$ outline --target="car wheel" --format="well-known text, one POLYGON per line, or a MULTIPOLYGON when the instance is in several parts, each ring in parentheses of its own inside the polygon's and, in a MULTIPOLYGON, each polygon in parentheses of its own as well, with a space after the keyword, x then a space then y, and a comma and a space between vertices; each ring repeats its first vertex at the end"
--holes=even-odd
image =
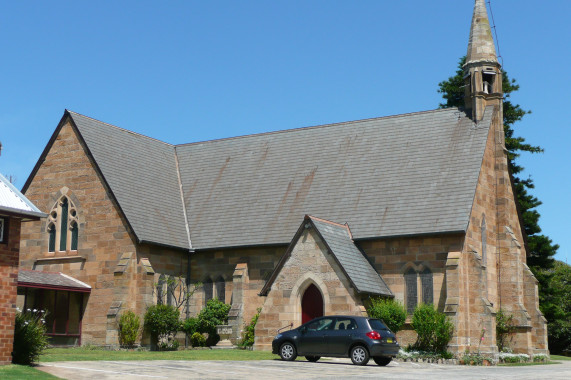
POLYGON ((368 363, 369 359, 369 355, 368 350, 363 346, 359 345, 354 347, 353 347, 350 352, 350 357, 354 365, 365 365, 368 363))
POLYGON ((281 345, 279 352, 279 354, 282 360, 287 361, 292 361, 296 359, 297 355, 296 349, 294 345, 290 342, 286 342, 281 345))
POLYGON ((317 362, 320 358, 320 356, 305 356, 306 359, 311 362, 317 362))
POLYGON ((392 358, 388 357, 374 357, 373 359, 376 364, 380 366, 385 366, 389 364, 392 360, 392 358))

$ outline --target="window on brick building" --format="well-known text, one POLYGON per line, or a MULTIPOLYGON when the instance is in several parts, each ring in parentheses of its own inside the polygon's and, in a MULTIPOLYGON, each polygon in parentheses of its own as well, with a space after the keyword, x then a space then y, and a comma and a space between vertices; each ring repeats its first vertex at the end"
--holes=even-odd
POLYGON ((79 227, 77 217, 77 211, 75 205, 70 201, 68 197, 64 196, 55 204, 50 213, 48 219, 48 225, 47 229, 48 235, 48 248, 49 252, 55 252, 56 248, 60 251, 78 250, 79 227))
POLYGON ((211 279, 209 278, 207 278, 203 283, 204 294, 205 306, 207 302, 213 298, 213 283, 211 279))
POLYGON ((5 218, 0 218, 0 243, 5 243, 5 237, 7 237, 7 230, 5 233, 5 227, 6 223, 5 218))
POLYGON ((415 270, 411 268, 404 274, 405 283, 406 299, 406 306, 408 314, 412 314, 417 305, 418 301, 417 288, 417 274, 415 270))
POLYGON ((225 302, 225 282, 223 277, 219 276, 216 281, 215 285, 216 291, 216 296, 220 301, 225 302))
POLYGON ((420 274, 421 281, 422 297, 422 303, 427 304, 433 304, 433 275, 429 268, 425 268, 420 274))
POLYGON ((482 265, 487 266, 487 238, 486 225, 485 216, 482 217, 481 231, 481 235, 482 253, 482 265))
POLYGON ((434 295, 433 272, 427 267, 425 267, 419 272, 413 268, 409 268, 404 274, 405 290, 405 301, 407 313, 412 314, 420 302, 424 304, 434 304, 434 295), (419 297, 419 291, 421 292, 419 297))

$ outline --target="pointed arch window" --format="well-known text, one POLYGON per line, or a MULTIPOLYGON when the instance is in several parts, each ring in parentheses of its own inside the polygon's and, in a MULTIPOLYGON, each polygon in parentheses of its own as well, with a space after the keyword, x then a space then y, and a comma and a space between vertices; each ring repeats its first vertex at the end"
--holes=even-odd
POLYGON ((164 289, 166 281, 166 276, 163 274, 161 274, 156 285, 157 303, 157 305, 162 305, 165 303, 165 299, 164 289))
POLYGON ((225 282, 223 277, 219 276, 216 281, 215 285, 216 291, 216 297, 221 301, 225 303, 225 282))
POLYGON ((404 275, 405 282, 406 300, 406 306, 408 314, 412 314, 417 305, 418 301, 417 278, 417 273, 411 267, 404 275))
POLYGON ((429 268, 425 268, 420 274, 421 281, 422 295, 422 304, 433 304, 434 300, 433 299, 433 275, 429 268))
POLYGON ((55 252, 56 250, 63 251, 78 250, 79 234, 79 227, 76 208, 69 198, 63 195, 54 206, 49 214, 47 231, 48 233, 48 252, 55 252))
POLYGON ((481 231, 481 235, 482 253, 482 264, 483 266, 487 266, 487 236, 486 225, 485 216, 482 217, 481 231))
POLYGON ((49 237, 48 248, 49 252, 55 252, 56 240, 56 229, 55 224, 51 223, 48 227, 48 233, 49 237))
POLYGON ((209 278, 208 278, 204 281, 203 285, 204 293, 205 306, 207 302, 213 298, 213 283, 211 279, 209 278))

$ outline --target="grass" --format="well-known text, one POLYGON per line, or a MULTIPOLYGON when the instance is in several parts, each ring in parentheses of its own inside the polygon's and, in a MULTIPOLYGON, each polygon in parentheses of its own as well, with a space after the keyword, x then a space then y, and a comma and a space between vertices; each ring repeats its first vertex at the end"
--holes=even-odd
POLYGON ((543 365, 560 364, 562 363, 554 361, 550 361, 548 362, 534 362, 514 363, 501 363, 497 365, 499 366, 528 366, 543 365))
POLYGON ((231 350, 192 350, 170 351, 156 352, 158 351, 115 351, 85 347, 77 348, 55 348, 47 349, 41 357, 39 362, 72 361, 120 360, 235 360, 239 361, 252 360, 269 360, 279 358, 270 352, 242 350, 235 349, 231 350))
POLYGON ((554 360, 560 360, 567 361, 571 361, 571 357, 558 355, 550 355, 550 358, 554 360))
POLYGON ((29 366, 13 365, 7 365, 5 366, 0 366, 0 379, 13 380, 28 380, 32 379, 37 380, 42 380, 59 379, 56 377, 29 366))

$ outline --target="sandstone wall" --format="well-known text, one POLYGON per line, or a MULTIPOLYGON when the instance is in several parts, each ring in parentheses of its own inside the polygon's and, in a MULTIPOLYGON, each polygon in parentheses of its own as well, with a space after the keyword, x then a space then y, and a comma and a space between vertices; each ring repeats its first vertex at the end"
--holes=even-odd
POLYGON ((265 300, 255 331, 256 339, 254 349, 259 350, 271 350, 271 343, 278 329, 292 323, 295 328, 301 324, 301 298, 309 285, 314 284, 322 293, 324 304, 324 315, 338 314, 349 315, 363 315, 363 304, 360 298, 352 287, 333 257, 328 253, 325 246, 313 229, 308 229, 303 232, 293 249, 289 258, 281 269, 271 288, 265 300))

